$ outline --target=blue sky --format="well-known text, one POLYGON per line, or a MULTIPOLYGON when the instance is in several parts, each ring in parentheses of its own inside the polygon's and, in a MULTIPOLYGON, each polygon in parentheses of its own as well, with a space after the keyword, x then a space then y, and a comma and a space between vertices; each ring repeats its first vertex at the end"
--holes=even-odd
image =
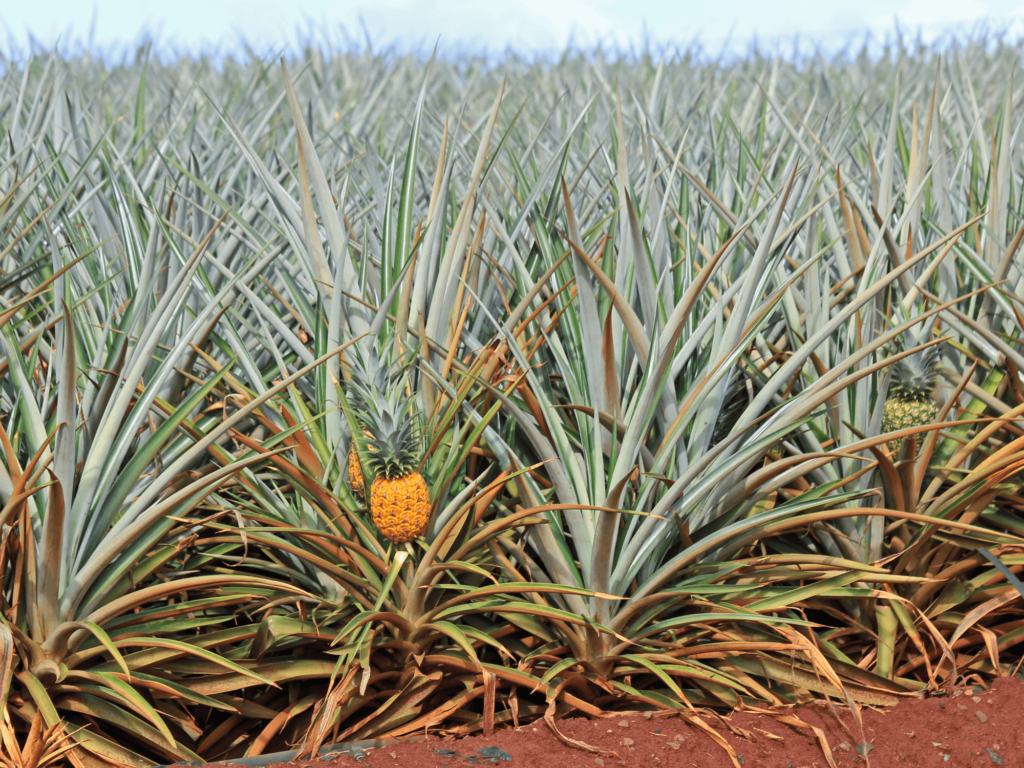
POLYGON ((947 31, 966 32, 983 20, 993 29, 1008 28, 1017 37, 1024 29, 1024 0, 833 0, 734 0, 725 3, 660 0, 462 0, 343 2, 323 0, 180 0, 160 4, 121 0, 8 0, 0 4, 0 51, 10 51, 12 41, 21 48, 30 34, 44 45, 90 38, 102 48, 131 45, 144 29, 159 33, 158 40, 181 49, 197 50, 214 44, 227 51, 242 36, 262 52, 283 48, 311 30, 319 37, 343 42, 342 27, 351 39, 364 40, 364 28, 375 43, 397 43, 403 48, 430 48, 439 36, 443 50, 484 49, 496 52, 511 46, 523 52, 561 49, 570 39, 583 46, 601 41, 622 46, 641 40, 646 31, 651 40, 687 42, 697 37, 709 48, 718 49, 729 39, 734 49, 742 49, 754 37, 770 46, 790 44, 795 36, 833 46, 853 33, 872 32, 880 36, 893 31, 896 18, 906 30, 921 30, 927 39, 947 31))

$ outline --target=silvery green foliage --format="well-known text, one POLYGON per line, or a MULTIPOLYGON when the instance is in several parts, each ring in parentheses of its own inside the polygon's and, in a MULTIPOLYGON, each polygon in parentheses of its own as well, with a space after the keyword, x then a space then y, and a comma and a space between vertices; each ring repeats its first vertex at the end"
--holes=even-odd
MULTIPOLYGON (((558 63, 508 58, 504 67, 367 52, 326 55, 312 47, 290 62, 161 60, 146 53, 119 64, 41 55, 6 65, 0 94, 3 297, 8 307, 65 264, 47 299, 16 308, 4 331, 3 419, 27 456, 52 450, 68 514, 61 538, 60 611, 69 617, 123 571, 155 532, 152 509, 173 476, 202 465, 209 445, 228 445, 227 433, 190 398, 218 370, 261 398, 302 369, 286 395, 312 404, 310 433, 329 487, 340 490, 349 437, 336 394, 339 345, 382 328, 429 349, 414 377, 444 387, 438 375, 449 349, 462 357, 495 338, 522 370, 547 419, 541 426, 518 396, 508 397, 504 428, 487 427, 484 441, 506 467, 544 459, 553 501, 573 506, 530 535, 536 563, 551 578, 625 596, 635 582, 653 590, 697 554, 676 557, 681 527, 719 537, 700 557, 725 554, 758 502, 784 483, 754 471, 771 447, 870 455, 861 442, 880 433, 884 346, 912 327, 954 336, 960 347, 944 347, 944 368, 966 370, 965 348, 984 360, 1008 359, 1024 370, 1014 303, 1024 292, 1014 233, 1019 225, 1019 97, 1009 76, 1019 49, 981 38, 940 53, 895 43, 880 59, 857 53, 792 62, 757 56, 712 62, 687 49, 627 58, 569 52, 558 63), (141 454, 139 448, 169 416, 159 403, 193 407, 188 416, 213 431, 197 443, 176 432, 141 454), (621 518, 582 507, 623 506, 653 515, 621 518), (525 340, 543 341, 529 360, 525 340), (1002 289, 969 295, 992 282, 1002 289)), ((878 555, 878 524, 853 518, 821 546, 838 555, 844 536, 866 561, 878 555)), ((250 477, 268 509, 297 525, 321 525, 311 508, 285 508, 261 477, 250 477)), ((848 458, 791 467, 822 484, 849 475, 856 463, 848 458)), ((568 606, 608 622, 618 606, 569 596, 568 606)), ((867 494, 879 481, 868 474, 845 492, 867 494)), ((524 492, 539 504, 546 494, 524 478, 524 492)), ((42 530, 47 493, 32 498, 42 530)), ((0 496, 10 497, 12 480, 0 472, 0 496)), ((258 430, 248 412, 231 423, 258 430)))

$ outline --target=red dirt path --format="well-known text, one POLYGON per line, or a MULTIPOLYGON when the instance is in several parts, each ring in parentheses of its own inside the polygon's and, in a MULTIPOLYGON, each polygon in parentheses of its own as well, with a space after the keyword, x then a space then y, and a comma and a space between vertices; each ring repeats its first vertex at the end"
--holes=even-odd
MULTIPOLYGON (((887 711, 862 709, 864 735, 871 746, 864 761, 855 748, 864 740, 849 711, 839 709, 842 725, 825 705, 813 704, 784 712, 824 730, 838 768, 889 768, 993 766, 1024 767, 1024 680, 1010 678, 997 680, 989 691, 906 701, 887 711)), ((461 768, 480 764, 464 760, 484 747, 498 747, 512 757, 512 762, 497 762, 498 768, 724 768, 732 765, 722 749, 708 737, 678 717, 644 719, 640 714, 599 720, 572 718, 557 722, 562 734, 619 755, 589 753, 563 744, 540 722, 491 735, 448 741, 433 737, 425 741, 399 743, 368 751, 361 762, 345 754, 330 760, 304 760, 274 768, 366 768, 461 768), (434 750, 456 750, 461 757, 439 753, 434 750)), ((714 719, 704 718, 741 754, 743 768, 825 768, 828 764, 812 734, 780 723, 770 716, 736 712, 727 718, 732 727, 749 731, 754 740, 733 735, 714 719)))

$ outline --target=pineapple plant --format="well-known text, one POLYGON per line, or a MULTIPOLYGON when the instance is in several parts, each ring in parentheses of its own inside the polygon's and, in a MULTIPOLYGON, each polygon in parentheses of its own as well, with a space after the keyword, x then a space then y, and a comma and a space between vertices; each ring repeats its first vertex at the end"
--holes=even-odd
POLYGON ((419 469, 423 448, 413 397, 408 393, 407 364, 390 367, 382 365, 379 351, 373 347, 359 354, 351 367, 352 377, 349 387, 349 405, 364 434, 367 451, 364 455, 373 478, 367 495, 366 481, 357 451, 353 445, 349 458, 349 479, 354 491, 364 497, 368 504, 373 522, 383 536, 394 543, 409 542, 423 534, 429 521, 431 506, 427 484, 419 469))
MULTIPOLYGON (((891 432, 932 423, 940 409, 932 397, 937 377, 935 369, 939 359, 939 346, 933 346, 895 362, 886 401, 884 405, 882 427, 883 432, 891 432)), ((888 446, 893 453, 898 453, 903 446, 904 438, 889 441, 888 446)))

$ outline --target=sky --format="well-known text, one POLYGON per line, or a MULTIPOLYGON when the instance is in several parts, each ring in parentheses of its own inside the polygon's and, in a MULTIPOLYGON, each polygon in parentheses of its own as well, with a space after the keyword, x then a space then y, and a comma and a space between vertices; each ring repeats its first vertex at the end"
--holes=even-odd
POLYGON ((763 49, 791 50, 796 39, 803 46, 839 47, 843 41, 870 33, 880 40, 899 27, 929 40, 950 33, 966 34, 983 22, 991 30, 1007 29, 1016 38, 1024 33, 1024 0, 732 0, 726 3, 686 0, 385 0, 357 3, 332 0, 175 0, 158 4, 133 0, 5 0, 0 3, 0 51, 6 55, 25 48, 30 37, 43 46, 92 44, 94 50, 129 49, 144 36, 153 35, 165 50, 230 52, 243 38, 262 55, 280 52, 303 40, 362 46, 368 38, 376 48, 395 46, 401 50, 430 50, 438 40, 442 52, 469 51, 499 53, 510 47, 524 54, 561 51, 567 44, 627 48, 631 45, 701 42, 708 51, 744 51, 755 38, 763 49))

